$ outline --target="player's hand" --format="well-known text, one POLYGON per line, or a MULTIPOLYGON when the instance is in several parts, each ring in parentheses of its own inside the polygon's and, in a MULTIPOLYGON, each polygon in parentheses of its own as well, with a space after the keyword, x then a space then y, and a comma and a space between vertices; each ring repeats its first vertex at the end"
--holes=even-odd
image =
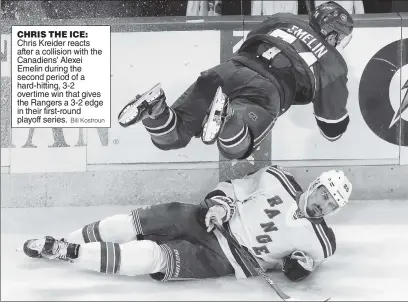
POLYGON ((313 269, 314 262, 312 258, 301 251, 296 251, 292 253, 291 258, 292 259, 296 259, 299 264, 306 270, 311 272, 313 269))
POLYGON ((283 260, 282 270, 287 278, 292 281, 297 282, 307 277, 311 274, 313 270, 314 262, 312 258, 301 251, 295 251, 290 255, 286 256, 283 260))
POLYGON ((219 205, 215 205, 210 208, 207 213, 205 219, 205 224, 207 228, 207 232, 211 232, 215 226, 214 223, 222 225, 223 221, 226 217, 227 213, 227 211, 223 206, 219 205))

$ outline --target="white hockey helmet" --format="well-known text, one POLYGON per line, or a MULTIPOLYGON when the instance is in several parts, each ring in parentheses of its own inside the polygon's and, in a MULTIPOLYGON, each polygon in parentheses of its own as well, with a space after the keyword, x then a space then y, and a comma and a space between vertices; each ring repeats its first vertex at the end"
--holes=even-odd
POLYGON ((327 215, 332 215, 342 208, 348 203, 352 190, 352 184, 345 175, 343 171, 339 170, 329 170, 331 171, 324 172, 314 181, 310 184, 307 190, 305 199, 304 208, 304 213, 306 213, 307 202, 308 198, 319 186, 323 185, 330 193, 338 205, 339 207, 327 215))

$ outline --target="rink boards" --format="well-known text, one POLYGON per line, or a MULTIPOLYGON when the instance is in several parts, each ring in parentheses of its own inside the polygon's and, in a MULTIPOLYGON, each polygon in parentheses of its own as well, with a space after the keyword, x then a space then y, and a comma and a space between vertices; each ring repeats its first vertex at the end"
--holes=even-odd
POLYGON ((193 82, 200 72, 226 60, 243 42, 249 30, 262 21, 263 17, 240 17, 203 18, 202 22, 196 19, 174 18, 163 19, 147 18, 97 20, 75 20, 53 21, 46 24, 82 25, 95 23, 111 25, 111 89, 112 127, 95 129, 10 129, 10 36, 11 24, 3 24, 1 39, 2 58, 1 69, 1 169, 2 207, 161 203, 171 200, 198 202, 218 181, 238 177, 265 165, 274 164, 285 166, 297 176, 303 186, 328 167, 343 167, 355 184, 354 199, 384 199, 407 198, 408 191, 408 110, 400 110, 407 107, 408 55, 407 15, 399 14, 358 16, 352 41, 344 53, 349 69, 348 81, 349 95, 348 108, 351 120, 348 130, 337 142, 329 142, 322 137, 315 122, 311 105, 292 108, 278 120, 271 133, 249 159, 241 162, 228 161, 221 157, 215 145, 208 147, 195 138, 186 149, 164 152, 154 147, 147 132, 141 125, 125 129, 115 122, 118 113, 127 101, 160 81, 170 104, 193 82))

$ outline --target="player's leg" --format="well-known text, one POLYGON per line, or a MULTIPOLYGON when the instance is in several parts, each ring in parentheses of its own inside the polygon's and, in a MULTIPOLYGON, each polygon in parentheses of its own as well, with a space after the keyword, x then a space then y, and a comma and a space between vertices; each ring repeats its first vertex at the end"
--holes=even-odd
POLYGON ((166 254, 160 246, 155 242, 148 240, 134 241, 121 244, 107 242, 83 244, 79 247, 78 256, 72 263, 78 268, 109 274, 114 274, 130 276, 137 276, 161 272, 165 272, 168 262, 166 254))
POLYGON ((257 148, 273 126, 276 116, 271 114, 263 108, 244 99, 237 99, 230 103, 233 113, 225 123, 221 131, 217 141, 218 149, 223 156, 228 159, 244 159, 252 154, 253 150, 257 148))
POLYGON ((64 236, 64 238, 67 242, 82 244, 80 243, 101 242, 105 242, 122 243, 131 241, 136 239, 136 233, 134 227, 133 218, 130 212, 125 214, 118 214, 107 217, 98 221, 95 221, 84 226, 64 236))
POLYGON ((79 269, 89 270, 109 274, 115 274, 131 276, 142 275, 166 271, 168 258, 165 251, 155 242, 148 240, 127 242, 122 244, 110 242, 97 242, 78 244, 57 240, 49 236, 43 239, 29 241, 25 246, 24 251, 27 256, 34 258, 41 258, 61 260, 68 262, 79 269))
POLYGON ((226 276, 234 274, 234 269, 222 250, 214 234, 212 233, 207 233, 206 237, 204 237, 199 241, 192 242, 184 240, 175 240, 161 244, 160 247, 165 253, 167 261, 167 265, 164 271, 159 272, 149 275, 154 279, 160 281, 183 280, 213 278, 226 276), (203 241, 205 242, 205 246, 200 243, 203 241))
MULTIPOLYGON (((187 237, 185 233, 198 228, 205 230, 196 220, 196 216, 199 206, 190 204, 172 203, 167 203, 136 209, 127 214, 118 214, 86 225, 70 233, 61 240, 56 240, 51 237, 27 240, 24 245, 24 251, 27 256, 35 258, 48 258, 52 257, 60 259, 75 259, 79 257, 79 266, 89 265, 88 269, 97 267, 100 262, 106 261, 106 252, 111 256, 118 255, 124 251, 129 250, 128 246, 132 249, 147 247, 154 250, 155 243, 151 240, 166 241, 187 237), (139 240, 144 242, 149 241, 149 244, 144 243, 140 245, 134 244, 139 240), (91 258, 95 258, 87 264, 83 264, 91 258), (131 245, 125 245, 130 242, 134 242, 131 245)), ((116 258, 109 260, 115 262, 116 258)), ((149 260, 142 260, 145 262, 149 260)))
POLYGON ((198 243, 194 244, 185 240, 175 240, 160 244, 150 240, 134 241, 122 244, 107 242, 96 242, 84 244, 75 244, 56 240, 51 237, 41 240, 37 240, 36 246, 30 245, 30 253, 25 253, 33 258, 40 257, 67 261, 77 268, 83 270, 88 270, 108 274, 114 274, 130 276, 137 276, 150 274, 152 278, 162 281, 167 281, 173 279, 198 279, 219 277, 234 274, 234 270, 221 248, 214 234, 207 233, 207 238, 201 239, 206 242, 206 247, 198 243))
POLYGON ((123 243, 135 240, 149 239, 156 241, 165 241, 172 240, 176 238, 188 238, 188 232, 193 230, 194 234, 206 230, 196 219, 199 209, 197 205, 178 203, 173 203, 169 203, 137 208, 126 214, 117 214, 88 224, 64 236, 64 240, 71 243, 81 244, 83 243, 102 242, 123 243))
POLYGON ((126 107, 121 111, 129 115, 130 111, 130 118, 122 123, 126 116, 119 116, 119 121, 122 120, 121 124, 127 126, 135 123, 141 121, 150 135, 154 145, 160 149, 165 150, 169 150, 183 148, 189 143, 192 137, 200 134, 203 120, 206 112, 211 103, 213 96, 221 81, 217 74, 210 70, 202 72, 195 82, 180 96, 172 106, 167 106, 165 92, 161 89, 156 93, 153 88, 145 94, 129 103, 134 105, 126 112, 126 107), (133 115, 131 114, 133 109, 133 115))
POLYGON ((233 274, 234 270, 222 250, 214 233, 208 233, 204 221, 207 210, 198 205, 178 203, 172 203, 154 206, 150 209, 137 209, 133 212, 135 219, 135 228, 138 234, 138 238, 157 242, 165 253, 168 260, 169 265, 164 273, 154 275, 153 278, 164 281, 171 279, 184 278, 192 279, 197 278, 207 278, 223 276, 233 274))
POLYGON ((156 279, 164 281, 176 278, 205 278, 216 277, 233 274, 234 271, 213 233, 207 233, 205 228, 200 223, 198 217, 200 208, 195 205, 188 205, 173 203, 169 207, 153 208, 151 212, 147 209, 134 213, 142 218, 137 221, 144 240, 135 240, 122 244, 110 242, 95 242, 79 244, 59 240, 49 237, 42 239, 27 241, 24 247, 25 254, 34 258, 44 258, 66 260, 81 269, 93 270, 98 272, 133 276, 137 275, 150 274, 156 279), (172 219, 163 214, 166 209, 168 215, 176 215, 172 219), (156 238, 156 242, 146 238, 156 238))
POLYGON ((139 208, 132 211, 131 214, 133 218, 134 228, 138 240, 151 240, 157 242, 166 242, 178 239, 182 239, 190 241, 193 240, 197 241, 201 237, 206 237, 207 234, 204 221, 201 221, 202 211, 201 206, 194 204, 190 204, 175 202, 155 205, 145 208, 139 208))
POLYGON ((197 79, 176 101, 172 106, 167 108, 165 112, 159 116, 154 118, 145 118, 142 122, 151 136, 153 144, 160 149, 165 150, 177 149, 185 147, 190 141, 192 137, 200 135, 203 120, 216 90, 222 81, 215 72, 209 70, 202 72, 197 79))
POLYGON ((251 155, 254 149, 256 149, 271 130, 279 114, 281 98, 278 89, 271 83, 259 75, 255 75, 238 94, 234 95, 229 104, 231 113, 225 122, 218 138, 217 143, 220 152, 225 158, 232 159, 244 159, 251 155))

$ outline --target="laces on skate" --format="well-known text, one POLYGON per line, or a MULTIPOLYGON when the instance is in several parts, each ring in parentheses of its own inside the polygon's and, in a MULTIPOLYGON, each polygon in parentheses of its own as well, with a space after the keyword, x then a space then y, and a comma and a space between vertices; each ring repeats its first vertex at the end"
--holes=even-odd
POLYGON ((63 240, 63 239, 61 240, 56 240, 54 243, 52 250, 52 254, 50 259, 54 259, 56 258, 61 260, 65 260, 66 261, 70 259, 67 256, 67 250, 69 243, 63 240))

